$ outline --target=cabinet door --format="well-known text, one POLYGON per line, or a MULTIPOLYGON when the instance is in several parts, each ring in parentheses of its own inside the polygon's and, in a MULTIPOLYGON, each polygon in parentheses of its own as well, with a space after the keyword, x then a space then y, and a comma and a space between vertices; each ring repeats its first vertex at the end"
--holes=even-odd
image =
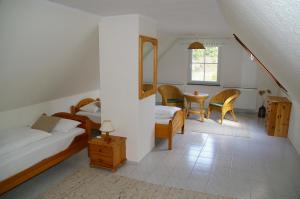
POLYGON ((276 117, 277 108, 278 104, 276 103, 269 103, 268 106, 267 111, 268 109, 267 114, 267 120, 266 118, 267 126, 267 131, 269 135, 273 136, 275 131, 276 117))
POLYGON ((275 135, 275 136, 286 137, 288 133, 289 122, 290 110, 290 105, 286 103, 281 103, 278 105, 276 117, 275 135))

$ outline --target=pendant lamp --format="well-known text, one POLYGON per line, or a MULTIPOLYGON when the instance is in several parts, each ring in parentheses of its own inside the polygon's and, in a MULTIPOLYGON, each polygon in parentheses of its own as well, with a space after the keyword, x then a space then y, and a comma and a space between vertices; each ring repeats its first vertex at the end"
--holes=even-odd
POLYGON ((189 49, 205 49, 204 45, 202 43, 198 42, 194 42, 190 44, 188 48, 189 49))

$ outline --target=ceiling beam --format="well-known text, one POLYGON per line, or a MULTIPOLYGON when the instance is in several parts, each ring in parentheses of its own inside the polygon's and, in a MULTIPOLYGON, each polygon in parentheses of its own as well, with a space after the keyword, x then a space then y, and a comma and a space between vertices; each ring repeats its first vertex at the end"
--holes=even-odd
POLYGON ((236 40, 246 51, 252 55, 254 59, 258 64, 258 65, 262 67, 266 73, 270 76, 279 87, 280 88, 287 94, 288 91, 287 90, 277 79, 267 67, 267 66, 264 65, 250 49, 242 42, 236 34, 233 34, 233 35, 236 40))

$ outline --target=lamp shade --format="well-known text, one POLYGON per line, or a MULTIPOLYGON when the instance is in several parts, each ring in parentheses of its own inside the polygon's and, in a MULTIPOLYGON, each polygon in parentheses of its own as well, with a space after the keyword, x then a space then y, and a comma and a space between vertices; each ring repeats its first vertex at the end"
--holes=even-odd
POLYGON ((202 43, 198 42, 194 42, 190 44, 188 48, 189 49, 205 49, 204 45, 202 43))
POLYGON ((113 126, 111 121, 109 120, 104 120, 101 124, 100 131, 105 132, 113 132, 115 130, 113 126))

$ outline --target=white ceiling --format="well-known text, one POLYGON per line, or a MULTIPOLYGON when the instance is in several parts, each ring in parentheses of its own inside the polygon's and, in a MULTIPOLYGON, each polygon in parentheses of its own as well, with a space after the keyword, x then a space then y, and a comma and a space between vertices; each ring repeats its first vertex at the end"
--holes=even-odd
POLYGON ((198 34, 202 36, 227 36, 232 35, 220 11, 216 0, 83 0, 50 0, 67 6, 79 9, 102 16, 106 16, 130 14, 139 14, 150 17, 157 21, 159 33, 164 33, 180 35, 193 35, 198 34))
POLYGON ((300 103, 300 91, 299 87, 300 83, 300 64, 299 66, 300 56, 300 4, 299 0, 245 0, 218 0, 220 7, 223 12, 226 19, 234 31, 240 38, 269 69, 288 91, 289 95, 300 103))

